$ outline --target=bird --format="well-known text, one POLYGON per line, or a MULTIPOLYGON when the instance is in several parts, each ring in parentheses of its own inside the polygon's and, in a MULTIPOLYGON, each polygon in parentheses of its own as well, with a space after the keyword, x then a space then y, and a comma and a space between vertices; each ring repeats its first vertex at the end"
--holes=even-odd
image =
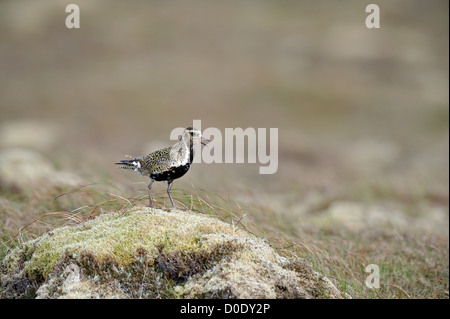
POLYGON ((205 142, 210 142, 210 140, 202 136, 201 131, 192 127, 187 127, 183 132, 178 141, 172 146, 157 150, 145 156, 140 157, 136 157, 125 155, 128 159, 115 163, 119 168, 132 171, 150 177, 150 183, 148 184, 149 200, 149 207, 152 208, 151 188, 154 181, 167 181, 167 192, 173 208, 176 208, 170 193, 173 181, 185 175, 191 166, 194 156, 194 145, 200 144, 207 146, 205 142))

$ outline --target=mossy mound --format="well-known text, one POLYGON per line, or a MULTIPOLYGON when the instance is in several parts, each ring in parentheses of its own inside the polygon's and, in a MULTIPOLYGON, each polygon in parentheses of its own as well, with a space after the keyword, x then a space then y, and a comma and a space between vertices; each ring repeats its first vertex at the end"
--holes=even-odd
POLYGON ((126 211, 101 215, 80 225, 57 228, 9 253, 0 264, 0 298, 224 298, 340 298, 344 295, 325 277, 319 274, 303 259, 281 257, 264 241, 246 232, 209 216, 175 210, 169 212, 145 207, 135 207, 126 211))

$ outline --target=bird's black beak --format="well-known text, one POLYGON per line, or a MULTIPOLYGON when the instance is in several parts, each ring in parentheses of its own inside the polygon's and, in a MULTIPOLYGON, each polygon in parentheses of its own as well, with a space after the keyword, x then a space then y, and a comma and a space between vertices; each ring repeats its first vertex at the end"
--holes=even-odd
POLYGON ((204 142, 207 141, 205 142, 210 142, 211 140, 206 138, 202 136, 200 140, 201 144, 206 146, 208 145, 204 142))

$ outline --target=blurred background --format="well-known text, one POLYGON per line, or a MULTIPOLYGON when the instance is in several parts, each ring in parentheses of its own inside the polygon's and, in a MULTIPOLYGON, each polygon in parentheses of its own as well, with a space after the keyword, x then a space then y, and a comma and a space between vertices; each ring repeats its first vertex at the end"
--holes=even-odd
MULTIPOLYGON (((0 219, 4 233, 11 234, 47 211, 76 209, 75 203, 49 208, 55 197, 87 183, 110 183, 126 194, 146 194, 148 178, 116 169, 113 164, 127 154, 140 156, 173 143, 168 137, 173 128, 191 126, 195 119, 202 121, 202 128, 279 128, 278 172, 272 175, 259 175, 259 164, 194 164, 188 174, 174 183, 174 188, 189 193, 205 191, 217 194, 270 238, 286 238, 311 252, 319 267, 339 278, 343 271, 334 259, 365 255, 345 265, 346 275, 360 282, 364 274, 361 264, 390 262, 396 265, 386 272, 395 283, 398 266, 389 256, 400 254, 405 261, 420 253, 420 267, 414 269, 408 283, 396 283, 386 288, 386 297, 448 297, 449 105, 449 65, 448 0, 421 0, 377 1, 381 14, 381 29, 367 29, 365 7, 373 1, 95 1, 80 0, 74 1, 80 8, 80 29, 66 29, 66 1, 48 0, 1 1, 0 5, 0 219), (432 275, 420 281, 417 276, 431 271, 432 275), (379 252, 385 242, 389 249, 379 252)), ((153 189, 161 194, 160 205, 168 207, 164 184, 158 182, 153 189)), ((359 292, 355 294, 367 297, 373 292, 359 292)))

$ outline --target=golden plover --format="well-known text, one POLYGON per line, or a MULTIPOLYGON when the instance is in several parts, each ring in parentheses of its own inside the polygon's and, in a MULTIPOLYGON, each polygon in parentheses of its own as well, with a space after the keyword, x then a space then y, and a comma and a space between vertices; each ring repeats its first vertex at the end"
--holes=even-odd
POLYGON ((149 206, 152 207, 151 186, 154 181, 167 181, 168 185, 167 192, 173 208, 176 208, 170 193, 173 180, 182 177, 189 169, 194 156, 194 144, 200 143, 206 145, 204 141, 210 141, 201 135, 201 131, 188 126, 184 131, 178 142, 172 146, 161 149, 142 157, 136 157, 126 156, 131 159, 121 161, 114 164, 121 165, 117 167, 133 171, 139 174, 149 176, 151 181, 148 186, 149 192, 149 206))

